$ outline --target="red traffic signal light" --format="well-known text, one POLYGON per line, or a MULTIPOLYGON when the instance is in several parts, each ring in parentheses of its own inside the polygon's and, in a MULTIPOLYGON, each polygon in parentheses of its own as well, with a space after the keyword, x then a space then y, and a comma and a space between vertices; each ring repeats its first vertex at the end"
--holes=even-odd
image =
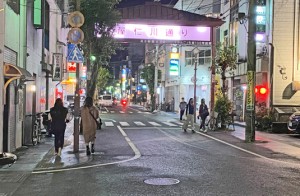
POLYGON ((127 105, 127 100, 126 99, 122 99, 121 102, 122 105, 125 106, 127 105))
POLYGON ((255 87, 255 91, 256 99, 258 102, 267 102, 267 101, 269 90, 266 86, 260 85, 259 85, 255 87))
POLYGON ((268 93, 268 89, 266 87, 262 86, 256 86, 255 89, 255 93, 261 95, 266 95, 268 93))

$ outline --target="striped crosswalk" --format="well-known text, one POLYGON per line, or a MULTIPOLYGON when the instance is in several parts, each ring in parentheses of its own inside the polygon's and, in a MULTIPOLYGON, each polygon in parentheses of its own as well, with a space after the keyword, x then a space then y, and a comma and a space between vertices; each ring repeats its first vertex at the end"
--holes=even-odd
POLYGON ((149 121, 143 122, 139 121, 127 122, 123 121, 117 122, 107 121, 103 121, 103 124, 107 127, 121 126, 122 127, 144 127, 148 126, 155 127, 160 127, 164 126, 171 127, 181 127, 182 125, 182 123, 177 121, 171 122, 159 122, 149 121))

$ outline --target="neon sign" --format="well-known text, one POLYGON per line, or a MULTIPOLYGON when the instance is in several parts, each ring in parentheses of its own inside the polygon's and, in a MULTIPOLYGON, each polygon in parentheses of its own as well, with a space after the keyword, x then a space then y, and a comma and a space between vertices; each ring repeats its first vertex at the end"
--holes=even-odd
MULTIPOLYGON (((160 25, 134 24, 117 24, 113 32, 113 37, 117 39, 126 39, 159 40, 163 40, 186 41, 198 41, 209 42, 211 33, 210 27, 190 26, 182 26, 160 25)), ((98 33, 97 37, 102 37, 98 33)))

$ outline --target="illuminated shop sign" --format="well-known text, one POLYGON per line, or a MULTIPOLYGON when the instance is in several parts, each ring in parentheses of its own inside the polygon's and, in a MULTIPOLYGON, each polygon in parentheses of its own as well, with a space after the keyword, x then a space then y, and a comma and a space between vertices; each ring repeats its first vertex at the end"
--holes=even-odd
MULTIPOLYGON (((135 24, 117 24, 115 28, 114 27, 113 37, 117 39, 126 39, 159 40, 165 40, 186 41, 197 41, 210 42, 210 27, 190 26, 182 26, 160 25, 135 24)), ((102 35, 96 35, 99 37, 102 35)))
POLYGON ((257 0, 256 12, 256 16, 255 20, 256 24, 256 36, 255 38, 257 42, 265 42, 266 40, 266 33, 265 35, 266 29, 266 0, 257 0))
POLYGON ((170 59, 170 67, 169 72, 171 76, 178 76, 179 74, 179 59, 170 59))

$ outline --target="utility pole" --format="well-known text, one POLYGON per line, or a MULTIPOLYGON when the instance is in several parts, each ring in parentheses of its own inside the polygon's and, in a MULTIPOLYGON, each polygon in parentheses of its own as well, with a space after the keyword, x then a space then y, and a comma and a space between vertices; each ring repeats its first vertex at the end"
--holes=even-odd
POLYGON ((255 140, 255 94, 256 72, 256 43, 255 39, 256 29, 256 23, 255 19, 256 13, 256 0, 249 0, 248 25, 248 32, 247 63, 247 84, 246 109, 246 124, 245 141, 248 142, 254 142, 255 140))
MULTIPOLYGON (((80 101, 80 92, 79 94, 80 88, 80 67, 80 63, 76 63, 76 85, 75 90, 74 107, 74 117, 75 115, 74 122, 74 132, 73 137, 74 135, 73 147, 73 151, 74 153, 78 153, 79 151, 79 125, 80 101)), ((76 10, 79 11, 80 11, 80 0, 76 0, 76 10)))

